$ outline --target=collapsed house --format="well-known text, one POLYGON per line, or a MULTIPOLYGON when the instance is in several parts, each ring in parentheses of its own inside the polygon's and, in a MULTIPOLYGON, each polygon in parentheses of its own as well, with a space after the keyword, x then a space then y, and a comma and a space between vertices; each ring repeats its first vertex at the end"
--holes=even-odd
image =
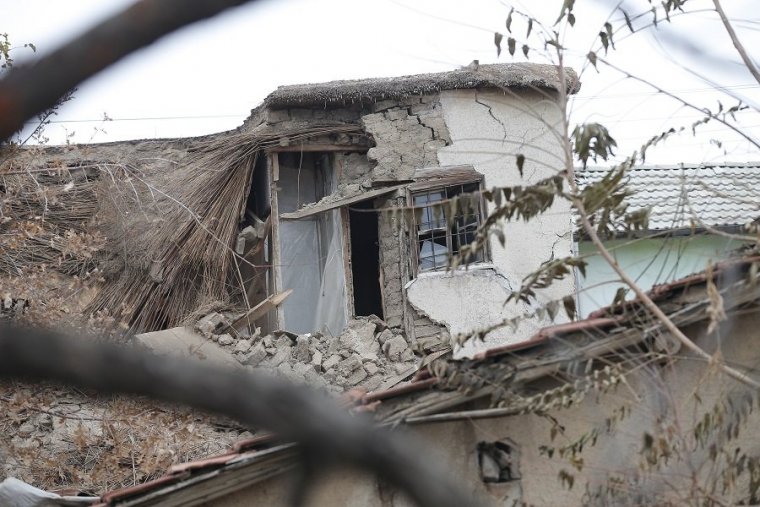
MULTIPOLYGON (((504 226, 505 244, 492 237, 484 247, 467 255, 468 269, 449 270, 450 260, 471 243, 488 210, 479 190, 529 184, 556 174, 554 161, 563 155, 553 135, 562 117, 556 103, 559 78, 556 66, 512 63, 426 75, 281 87, 269 95, 238 130, 191 139, 123 142, 22 151, 4 163, 7 185, 9 227, 31 219, 48 228, 36 245, 29 239, 8 247, 7 273, 37 257, 58 262, 66 275, 96 276, 104 281, 82 311, 88 315, 108 315, 137 332, 173 328, 218 306, 233 305, 246 309, 247 338, 261 328, 263 335, 276 330, 339 336, 352 318, 375 315, 404 336, 411 348, 421 354, 449 350, 451 336, 474 333, 527 310, 519 305, 504 307, 503 302, 522 279, 545 261, 570 254, 572 246, 570 206, 559 203, 536 223, 511 222, 504 226), (88 246, 84 253, 66 245, 72 237, 88 246)), ((548 322, 532 321, 517 333, 504 328, 491 331, 479 347, 508 343, 548 322)), ((544 301, 573 293, 573 280, 556 283, 541 294, 544 301)), ((580 85, 570 69, 563 72, 565 90, 573 94, 580 85)))
MULTIPOLYGON (((3 164, 3 232, 23 228, 31 233, 4 245, 0 265, 8 275, 23 274, 35 261, 54 265, 61 276, 98 280, 76 311, 125 323, 143 345, 169 353, 181 349, 203 359, 217 357, 235 366, 268 366, 313 385, 366 388, 353 410, 370 414, 379 424, 408 426, 435 449, 431 458, 446 463, 476 496, 501 505, 618 504, 678 503, 673 481, 694 479, 683 471, 704 466, 718 449, 740 443, 750 456, 727 487, 738 502, 753 502, 757 494, 755 444, 731 425, 727 436, 702 432, 689 460, 672 460, 674 420, 691 432, 709 413, 747 425, 755 399, 746 400, 746 391, 721 377, 705 376, 694 357, 679 349, 679 345, 637 300, 593 311, 586 320, 547 327, 543 318, 521 319, 515 327, 500 327, 459 353, 461 361, 444 361, 454 336, 471 334, 517 315, 536 315, 526 306, 502 304, 524 277, 545 261, 571 254, 573 241, 570 210, 557 203, 551 212, 529 223, 511 222, 504 226, 505 245, 494 239, 472 256, 468 268, 450 269, 450 259, 469 243, 488 209, 477 194, 478 189, 531 184, 554 173, 551 160, 562 156, 551 131, 561 118, 554 102, 559 84, 554 67, 524 64, 488 66, 433 75, 283 87, 268 97, 239 130, 195 139, 129 142, 23 151, 3 164), (442 216, 433 204, 448 200, 468 203, 442 216), (678 421, 673 406, 695 415, 678 421), (518 154, 525 157, 521 172, 513 165, 518 154)), ((227 454, 174 466, 166 477, 77 501, 84 505, 285 505, 298 449, 265 434, 234 445, 227 454)), ((750 369, 759 360, 752 341, 757 324, 757 257, 744 257, 653 289, 649 296, 704 349, 750 369), (716 290, 728 319, 725 341, 714 335, 716 290)), ((321 480, 311 498, 316 505, 406 505, 406 499, 377 480, 349 471, 321 480)), ((573 293, 573 279, 564 279, 539 294, 539 304, 573 293)), ((34 296, 11 295, 8 314, 34 310, 34 296)), ((577 91, 575 75, 567 72, 566 90, 577 91)), ((714 475, 705 482, 718 491, 723 477, 714 475)), ((28 489, 11 481, 6 490, 28 489)), ((52 496, 29 491, 46 501, 52 496)))

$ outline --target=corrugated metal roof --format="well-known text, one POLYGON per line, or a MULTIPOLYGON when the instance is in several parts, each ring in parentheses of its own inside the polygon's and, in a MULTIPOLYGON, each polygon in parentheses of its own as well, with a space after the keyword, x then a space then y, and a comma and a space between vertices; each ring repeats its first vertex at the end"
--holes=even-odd
MULTIPOLYGON (((760 163, 738 163, 736 164, 714 165, 709 164, 668 166, 642 166, 627 170, 628 188, 635 193, 627 200, 632 210, 651 207, 649 230, 662 230, 688 228, 692 226, 701 227, 700 221, 711 227, 745 225, 760 216, 760 163), (699 220, 694 220, 694 213, 699 220)), ((581 187, 599 181, 608 172, 609 168, 589 168, 577 171, 577 180, 581 187)))

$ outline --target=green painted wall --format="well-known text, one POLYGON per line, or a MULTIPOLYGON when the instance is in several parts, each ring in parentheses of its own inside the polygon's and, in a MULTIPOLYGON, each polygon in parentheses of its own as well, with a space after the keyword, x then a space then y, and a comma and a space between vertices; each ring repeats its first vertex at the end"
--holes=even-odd
MULTIPOLYGON (((730 251, 741 246, 740 242, 716 235, 697 235, 663 239, 613 240, 604 242, 621 267, 638 281, 640 286, 648 290, 653 285, 671 281, 705 269, 708 262, 719 260, 726 257, 730 251)), ((590 242, 584 241, 578 245, 580 255, 587 256, 588 267, 585 278, 578 274, 579 300, 580 317, 586 317, 590 312, 611 303, 618 288, 623 285, 608 263, 604 261, 590 242)))

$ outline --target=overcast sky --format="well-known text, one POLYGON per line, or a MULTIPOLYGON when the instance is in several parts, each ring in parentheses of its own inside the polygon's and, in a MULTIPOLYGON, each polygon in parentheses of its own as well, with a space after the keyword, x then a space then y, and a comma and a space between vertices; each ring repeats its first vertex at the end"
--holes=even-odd
MULTIPOLYGON (((52 142, 101 142, 126 139, 200 135, 230 129, 240 125, 251 109, 279 85, 354 78, 391 76, 451 70, 477 59, 482 63, 524 61, 524 57, 496 56, 493 31, 504 31, 508 7, 500 0, 266 0, 230 11, 210 21, 189 27, 130 57, 81 86, 74 100, 64 107, 47 133, 52 142), (113 121, 102 122, 105 113, 113 121)), ((718 99, 730 107, 736 100, 710 89, 714 86, 693 76, 694 71, 708 76, 733 94, 760 105, 758 86, 741 66, 728 62, 737 58, 714 13, 705 12, 674 18, 670 27, 661 21, 658 37, 621 31, 610 59, 624 69, 659 84, 701 107, 716 107, 718 99), (696 54, 683 40, 694 44, 709 41, 709 55, 702 46, 696 54)), ((588 68, 582 74, 583 87, 573 103, 573 120, 605 122, 626 155, 649 136, 671 126, 688 125, 701 116, 610 70, 588 68)), ((0 33, 7 32, 17 46, 32 41, 43 55, 93 24, 129 4, 130 0, 0 0, 0 33)), ((759 160, 747 142, 713 124, 703 127, 701 136, 683 135, 649 155, 652 163, 759 160), (723 142, 719 149, 713 138, 723 142)), ((581 70, 600 26, 610 14, 611 6, 578 1, 576 28, 567 32, 568 64, 581 70)), ((723 1, 748 49, 760 47, 760 15, 752 0, 723 1)), ((562 0, 522 2, 536 17, 551 27, 559 12, 562 0)), ((760 135, 760 116, 752 111, 739 113, 739 119, 750 133, 760 135)), ((22 47, 14 52, 18 64, 35 55, 22 47)), ((628 0, 631 11, 637 12, 649 4, 639 0, 628 0)), ((690 0, 691 7, 711 7, 711 0, 690 0)), ((526 25, 517 19, 512 26, 523 39, 526 25)), ((540 54, 532 53, 530 61, 545 62, 540 54)), ((611 19, 620 23, 622 15, 617 11, 611 19)))

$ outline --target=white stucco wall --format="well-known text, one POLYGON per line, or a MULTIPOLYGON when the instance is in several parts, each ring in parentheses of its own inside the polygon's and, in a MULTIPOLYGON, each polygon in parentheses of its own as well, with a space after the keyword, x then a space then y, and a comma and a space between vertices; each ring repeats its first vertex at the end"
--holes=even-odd
MULTIPOLYGON (((552 132, 561 117, 556 105, 545 93, 533 91, 518 91, 516 95, 507 95, 497 90, 457 90, 441 92, 440 99, 452 144, 437 151, 440 166, 470 164, 485 177, 485 187, 528 185, 555 174, 562 168, 561 146, 552 132), (526 155, 523 178, 516 168, 516 155, 520 153, 526 155)), ((473 332, 516 315, 520 315, 530 308, 523 304, 503 304, 511 291, 520 287, 523 278, 548 260, 570 255, 572 246, 570 207, 564 202, 555 205, 548 213, 528 222, 513 222, 503 225, 507 241, 503 249, 495 238, 490 243, 492 265, 490 271, 474 270, 458 272, 454 274, 436 273, 419 277, 407 285, 407 299, 415 309, 448 327, 452 335, 473 332)), ((551 323, 534 321, 523 323, 515 332, 506 327, 489 334, 484 342, 470 343, 456 353, 460 358, 497 345, 519 342, 529 338, 537 329, 551 323)), ((558 299, 574 292, 574 281, 570 278, 558 282, 541 293, 541 300, 558 299)))

